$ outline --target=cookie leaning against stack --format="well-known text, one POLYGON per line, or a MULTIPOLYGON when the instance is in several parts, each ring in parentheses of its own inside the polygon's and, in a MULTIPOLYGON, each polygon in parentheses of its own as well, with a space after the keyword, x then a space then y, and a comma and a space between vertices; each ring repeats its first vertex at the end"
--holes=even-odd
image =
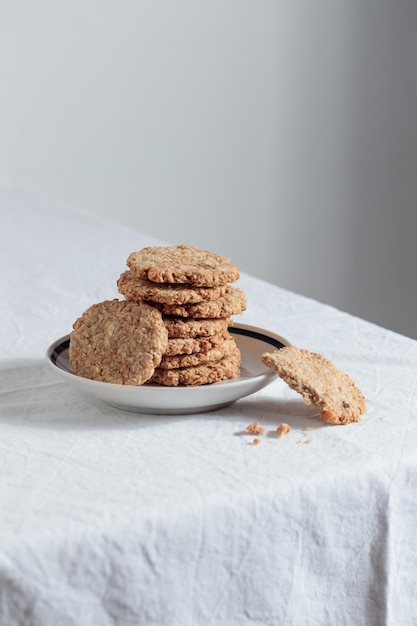
POLYGON ((222 380, 234 378, 239 374, 241 361, 240 352, 228 328, 231 323, 231 316, 242 313, 246 308, 246 298, 244 292, 231 284, 239 278, 239 269, 231 261, 212 252, 185 245, 160 247, 149 247, 130 254, 127 260, 128 271, 122 273, 117 283, 119 291, 127 301, 147 304, 160 311, 168 336, 168 344, 159 364, 149 382, 167 386, 208 384, 222 380))
POLYGON ((147 381, 154 371, 155 367, 159 364, 168 344, 168 334, 159 311, 153 307, 145 304, 114 299, 94 304, 87 309, 74 323, 70 338, 69 357, 74 374, 97 381, 129 385, 139 385, 147 381))

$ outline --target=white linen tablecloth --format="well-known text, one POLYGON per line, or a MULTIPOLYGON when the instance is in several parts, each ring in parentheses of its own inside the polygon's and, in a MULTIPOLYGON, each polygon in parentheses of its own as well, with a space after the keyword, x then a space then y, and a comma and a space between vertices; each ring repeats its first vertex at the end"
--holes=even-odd
POLYGON ((353 377, 366 396, 368 409, 360 424, 329 426, 278 378, 266 388, 226 408, 204 414, 177 416, 152 416, 121 411, 73 391, 46 363, 45 351, 54 340, 70 332, 74 320, 92 303, 119 296, 116 283, 130 252, 158 242, 148 236, 85 213, 22 196, 2 195, 0 221, 1 244, 0 441, 0 626, 73 626, 147 625, 170 626, 322 625, 405 626, 417 623, 417 400, 416 396, 417 342, 245 274, 237 284, 247 293, 247 310, 237 321, 269 329, 310 350, 321 352, 353 377), (265 425, 267 433, 258 447, 242 431, 255 419, 265 425), (280 422, 290 423, 292 433, 280 440, 273 433, 280 422))

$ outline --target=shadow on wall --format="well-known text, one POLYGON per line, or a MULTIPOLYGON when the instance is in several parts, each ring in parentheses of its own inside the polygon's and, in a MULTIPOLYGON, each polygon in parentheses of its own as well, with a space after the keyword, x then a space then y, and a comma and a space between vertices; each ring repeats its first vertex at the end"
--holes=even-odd
POLYGON ((414 236, 417 231, 417 82, 415 78, 417 3, 401 2, 374 2, 358 5, 352 34, 354 61, 352 76, 352 117, 354 124, 351 147, 351 198, 350 232, 351 250, 349 261, 350 271, 345 308, 377 323, 417 339, 417 320, 415 314, 417 303, 416 277, 417 263, 417 249, 414 236))

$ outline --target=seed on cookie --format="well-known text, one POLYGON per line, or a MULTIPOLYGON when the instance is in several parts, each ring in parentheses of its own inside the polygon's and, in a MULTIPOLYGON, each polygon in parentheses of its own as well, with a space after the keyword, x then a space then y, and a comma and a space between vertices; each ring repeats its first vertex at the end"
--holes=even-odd
POLYGON ((311 404, 318 409, 324 421, 334 424, 346 424, 359 421, 366 409, 366 401, 364 396, 350 377, 345 373, 338 370, 332 362, 320 354, 293 346, 288 346, 269 353, 264 353, 261 357, 262 362, 269 367, 293 389, 302 396, 306 404, 311 404))
POLYGON ((99 381, 128 385, 141 385, 149 379, 160 362, 168 344, 168 333, 159 310, 146 304, 113 299, 94 304, 85 311, 74 323, 70 336, 69 357, 74 373, 79 376, 99 381))
POLYGON ((137 252, 132 252, 127 259, 127 264, 131 271, 138 276, 159 283, 183 283, 198 286, 207 286, 222 285, 236 281, 239 277, 238 267, 227 258, 216 254, 210 251, 183 244, 176 246, 159 246, 147 247, 137 252))

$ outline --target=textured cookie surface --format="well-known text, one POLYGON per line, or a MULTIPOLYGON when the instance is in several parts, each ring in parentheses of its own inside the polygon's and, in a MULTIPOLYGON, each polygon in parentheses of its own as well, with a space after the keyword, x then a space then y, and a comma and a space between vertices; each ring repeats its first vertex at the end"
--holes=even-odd
POLYGON ((158 310, 145 304, 115 300, 108 300, 91 306, 75 321, 70 337, 69 358, 75 374, 89 379, 127 385, 140 385, 149 379, 160 362, 168 343, 168 333, 163 322, 161 314, 158 310))
POLYGON ((222 334, 228 330, 228 327, 233 325, 233 322, 231 318, 210 319, 194 318, 182 318, 164 315, 163 318, 164 323, 167 329, 169 338, 208 337, 213 335, 222 334))
POLYGON ((130 271, 123 272, 117 282, 119 292, 124 295, 126 299, 130 300, 141 301, 147 300, 157 302, 171 304, 176 304, 195 303, 217 299, 225 293, 226 289, 226 285, 222 285, 210 287, 202 287, 189 285, 179 284, 156 283, 136 276, 130 271))
POLYGON ((228 331, 204 337, 183 337, 168 339, 168 345, 164 356, 182 355, 205 352, 222 343, 229 335, 228 331))
POLYGON ((366 408, 366 402, 362 393, 350 377, 336 368, 332 362, 320 354, 293 346, 289 346, 270 353, 264 353, 261 358, 263 363, 269 367, 293 389, 301 394, 306 403, 314 405, 320 412, 323 420, 333 424, 346 424, 359 421, 366 408))
POLYGON ((240 288, 228 286, 225 294, 215 300, 193 304, 173 305, 149 302, 159 307, 165 315, 173 315, 179 317, 190 318, 223 318, 242 313, 246 308, 246 295, 240 288))
POLYGON ((173 369, 185 367, 189 367, 216 361, 235 352, 236 348, 236 343, 233 337, 230 337, 217 345, 212 347, 208 350, 203 352, 198 352, 190 354, 168 355, 164 355, 161 360, 159 367, 163 369, 173 369))
POLYGON ((151 382, 167 386, 195 386, 214 383, 235 378, 239 375, 240 371, 241 358, 240 351, 236 348, 231 355, 225 357, 217 361, 193 367, 187 367, 175 369, 165 369, 157 368, 153 376, 150 381, 151 382))
POLYGON ((144 248, 140 251, 131 253, 127 260, 127 264, 131 271, 138 276, 159 283, 182 283, 203 286, 223 285, 236 281, 239 277, 239 269, 228 258, 220 256, 212 252, 183 244, 176 246, 157 246, 144 248))

